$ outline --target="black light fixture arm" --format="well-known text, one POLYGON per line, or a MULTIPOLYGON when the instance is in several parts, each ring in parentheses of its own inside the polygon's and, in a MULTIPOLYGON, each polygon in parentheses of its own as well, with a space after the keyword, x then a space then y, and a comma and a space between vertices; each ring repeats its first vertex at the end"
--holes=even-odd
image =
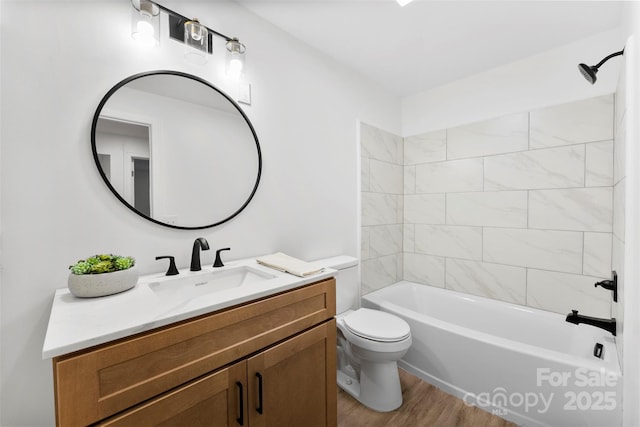
POLYGON ((624 51, 624 48, 623 50, 609 55, 603 59, 597 64, 593 67, 598 68, 601 66, 607 61, 612 58, 618 56, 623 55, 624 51))
MULTIPOLYGON (((192 19, 187 17, 172 10, 154 1, 151 2, 156 5, 159 9, 163 11, 169 15, 180 19, 183 23, 192 19)), ((203 25, 208 31, 210 33, 214 34, 228 42, 234 39, 210 28, 204 25, 203 25)))

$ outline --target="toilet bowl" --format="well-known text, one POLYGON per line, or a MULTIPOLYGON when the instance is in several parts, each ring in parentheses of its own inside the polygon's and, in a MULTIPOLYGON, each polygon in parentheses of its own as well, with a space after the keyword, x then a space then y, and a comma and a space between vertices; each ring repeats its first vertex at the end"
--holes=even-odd
POLYGON ((409 325, 402 319, 389 313, 365 308, 354 309, 358 301, 357 259, 345 256, 316 261, 318 265, 339 270, 336 279, 336 297, 337 309, 336 322, 338 330, 337 355, 337 382, 339 387, 366 406, 376 411, 387 412, 399 408, 402 403, 402 395, 398 373, 397 362, 407 351, 412 343, 409 325))
POLYGON ((404 320, 390 314, 379 311, 363 308, 337 316, 338 331, 345 338, 340 344, 346 354, 347 365, 341 368, 338 363, 338 385, 344 390, 366 406, 372 409, 382 412, 392 411, 402 405, 402 395, 398 373, 397 362, 408 350, 412 342, 409 326, 404 320))

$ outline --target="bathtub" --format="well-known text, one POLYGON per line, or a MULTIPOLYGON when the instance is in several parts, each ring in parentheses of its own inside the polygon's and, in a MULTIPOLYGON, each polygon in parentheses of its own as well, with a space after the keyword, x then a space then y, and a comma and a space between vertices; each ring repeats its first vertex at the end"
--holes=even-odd
POLYGON ((574 325, 566 322, 563 315, 424 285, 404 281, 363 296, 362 306, 392 313, 409 322, 413 339, 412 347, 399 363, 400 367, 464 401, 468 405, 473 405, 524 426, 599 426, 613 427, 621 425, 622 379, 614 337, 604 330, 586 325, 574 325), (602 344, 602 358, 593 355, 596 343, 602 344))

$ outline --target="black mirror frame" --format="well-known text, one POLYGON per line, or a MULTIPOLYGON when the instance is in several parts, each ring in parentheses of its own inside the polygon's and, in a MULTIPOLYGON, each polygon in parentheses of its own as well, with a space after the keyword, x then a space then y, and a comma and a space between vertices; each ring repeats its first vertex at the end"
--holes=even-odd
POLYGON ((254 128, 248 117, 236 102, 226 94, 205 80, 196 76, 186 73, 168 70, 158 70, 135 74, 124 79, 111 88, 99 103, 93 118, 91 129, 91 141, 93 158, 97 168, 103 180, 112 193, 128 208, 140 216, 154 223, 175 229, 194 230, 209 228, 220 225, 231 220, 244 210, 252 199, 256 192, 261 178, 262 162, 261 150, 258 138, 254 128), (126 201, 112 185, 102 169, 99 160, 96 143, 96 129, 100 115, 105 104, 114 93, 123 86, 130 82, 140 78, 154 75, 173 75, 188 78, 201 83, 214 90, 228 100, 238 111, 242 116, 251 130, 256 146, 258 158, 258 170, 255 184, 249 196, 239 209, 226 218, 214 223, 200 226, 182 226, 170 224, 157 220, 139 211, 133 206, 126 201))

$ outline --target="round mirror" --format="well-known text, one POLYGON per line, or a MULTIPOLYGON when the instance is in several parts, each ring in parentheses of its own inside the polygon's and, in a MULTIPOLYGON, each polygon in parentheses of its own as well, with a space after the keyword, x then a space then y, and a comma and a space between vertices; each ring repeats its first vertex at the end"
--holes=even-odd
POLYGON ((102 99, 93 118, 91 134, 93 156, 99 171, 108 187, 119 200, 136 213, 156 223, 179 229, 200 229, 219 225, 238 215, 250 202, 259 184, 262 162, 260 147, 254 128, 241 108, 227 95, 204 80, 192 75, 173 71, 155 71, 133 75, 116 84, 102 99))

